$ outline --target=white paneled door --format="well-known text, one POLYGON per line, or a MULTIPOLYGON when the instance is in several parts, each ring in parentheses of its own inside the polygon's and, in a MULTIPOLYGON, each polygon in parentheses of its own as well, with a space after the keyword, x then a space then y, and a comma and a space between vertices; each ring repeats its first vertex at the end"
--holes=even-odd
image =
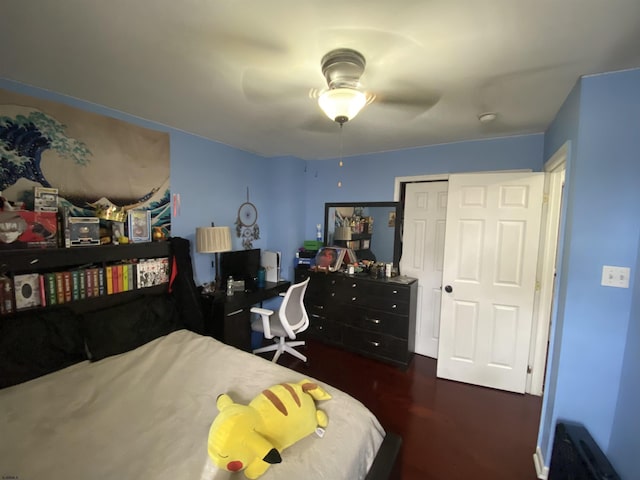
POLYGON ((418 305, 416 323, 415 352, 433 358, 437 358, 439 337, 441 295, 448 182, 444 181, 411 183, 406 185, 405 194, 403 230, 403 254, 400 264, 400 273, 418 279, 418 305))
POLYGON ((544 173, 488 173, 453 175, 449 177, 439 346, 437 369, 438 377, 510 391, 524 393, 525 389, 533 312, 544 178, 544 173))

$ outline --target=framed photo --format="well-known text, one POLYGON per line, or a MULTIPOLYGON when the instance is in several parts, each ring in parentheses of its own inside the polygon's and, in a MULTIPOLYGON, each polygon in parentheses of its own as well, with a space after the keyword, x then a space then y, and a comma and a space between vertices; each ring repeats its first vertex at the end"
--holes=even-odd
POLYGON ((112 243, 118 245, 120 238, 127 236, 125 228, 125 222, 110 221, 112 237, 112 243))
POLYGON ((345 249, 336 247, 322 247, 317 253, 315 259, 315 265, 317 269, 326 270, 333 272, 338 270, 342 263, 345 253, 345 249))
POLYGON ((396 213, 395 211, 393 212, 389 212, 388 222, 388 226, 391 227, 395 227, 396 219, 396 213))
POLYGON ((365 249, 363 250, 370 249, 370 240, 368 239, 362 239, 361 242, 360 249, 365 249))
POLYGON ((128 220, 129 240, 134 243, 145 242, 151 242, 151 218, 149 210, 134 210, 128 210, 128 220))

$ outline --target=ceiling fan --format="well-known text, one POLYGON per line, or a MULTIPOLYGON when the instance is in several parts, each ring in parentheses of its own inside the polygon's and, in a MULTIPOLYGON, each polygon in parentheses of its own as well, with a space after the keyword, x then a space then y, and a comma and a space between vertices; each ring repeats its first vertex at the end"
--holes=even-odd
POLYGON ((378 104, 406 108, 423 112, 434 106, 439 99, 439 95, 424 89, 416 89, 401 82, 395 82, 387 92, 379 95, 367 90, 361 82, 367 64, 364 55, 357 51, 349 48, 339 48, 330 51, 321 58, 321 69, 327 83, 327 88, 323 90, 312 90, 312 98, 317 96, 319 106, 328 117, 341 125, 355 117, 365 106, 374 102, 378 104))
POLYGON ((364 72, 366 61, 363 55, 355 50, 344 48, 340 48, 329 52, 323 56, 321 63, 322 72, 327 82, 328 88, 319 94, 318 103, 320 107, 328 117, 341 125, 355 117, 366 104, 375 98, 371 95, 367 97, 366 93, 361 90, 360 78, 364 72))
MULTIPOLYGON (((385 69, 385 64, 375 61, 369 65, 362 52, 349 48, 335 48, 323 55, 320 62, 321 71, 327 84, 322 88, 315 88, 307 83, 314 76, 306 69, 308 76, 292 75, 283 75, 277 70, 272 70, 270 74, 265 75, 265 70, 248 70, 243 77, 243 89, 246 97, 251 101, 261 103, 280 103, 292 99, 292 93, 306 89, 310 98, 316 101, 322 111, 333 121, 341 125, 351 120, 367 105, 385 108, 390 108, 414 115, 418 115, 432 108, 440 99, 440 94, 434 90, 423 87, 416 77, 416 72, 412 70, 411 62, 406 63, 407 69, 396 66, 392 69, 385 69)), ((313 130, 328 131, 316 120, 309 122, 313 130)))

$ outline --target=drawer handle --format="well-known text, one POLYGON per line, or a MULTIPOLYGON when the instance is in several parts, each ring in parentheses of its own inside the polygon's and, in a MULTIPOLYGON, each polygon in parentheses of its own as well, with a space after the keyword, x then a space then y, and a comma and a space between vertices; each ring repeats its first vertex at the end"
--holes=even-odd
POLYGON ((355 284, 354 282, 351 287, 354 288, 358 287, 357 286, 356 282, 355 284))
POLYGON ((380 324, 381 322, 381 320, 380 319, 372 318, 365 318, 370 322, 371 322, 375 324, 380 324))
POLYGON ((357 297, 351 297, 353 298, 350 300, 355 301, 357 300, 357 297))
POLYGON ((375 347, 379 347, 380 345, 380 343, 375 341, 370 341, 370 344, 375 347))
POLYGON ((227 314, 228 317, 236 315, 244 311, 242 310, 244 309, 241 309, 234 311, 227 314))
POLYGON ((313 309, 314 308, 321 310, 324 309, 324 305, 313 305, 313 309))
POLYGON ((396 303, 395 305, 394 303, 392 306, 392 309, 396 309, 397 307, 396 303))
POLYGON ((397 290, 393 290, 393 294, 397 294, 399 292, 397 290))

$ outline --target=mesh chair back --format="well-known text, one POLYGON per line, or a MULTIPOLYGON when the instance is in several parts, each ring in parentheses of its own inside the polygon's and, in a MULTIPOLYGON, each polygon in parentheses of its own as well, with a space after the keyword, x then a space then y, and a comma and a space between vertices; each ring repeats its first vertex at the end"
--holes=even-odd
POLYGON ((292 330, 296 333, 304 331, 309 326, 309 321, 307 313, 303 303, 304 297, 310 278, 308 278, 304 281, 293 285, 288 289, 279 311, 279 315, 282 321, 288 323, 292 330))

